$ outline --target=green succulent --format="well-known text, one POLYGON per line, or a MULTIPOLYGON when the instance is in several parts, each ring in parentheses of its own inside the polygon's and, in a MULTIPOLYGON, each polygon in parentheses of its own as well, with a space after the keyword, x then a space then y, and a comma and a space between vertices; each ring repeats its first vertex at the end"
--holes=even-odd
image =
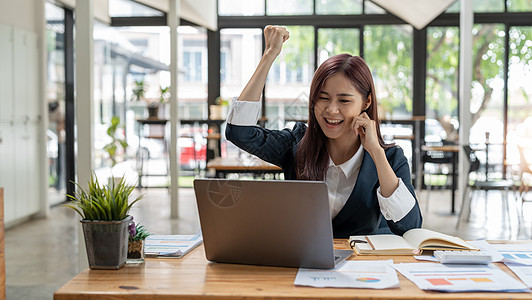
POLYGON ((129 241, 132 242, 146 239, 151 233, 148 232, 143 225, 140 225, 140 223, 136 223, 132 221, 129 225, 129 241))

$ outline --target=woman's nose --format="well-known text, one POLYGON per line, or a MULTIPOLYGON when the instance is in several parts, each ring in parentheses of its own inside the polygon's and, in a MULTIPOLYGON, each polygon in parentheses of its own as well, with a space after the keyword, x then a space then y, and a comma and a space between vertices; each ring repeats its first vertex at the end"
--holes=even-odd
POLYGON ((337 105, 336 101, 330 101, 326 107, 325 108, 326 111, 330 113, 337 113, 339 111, 338 107, 338 103, 337 105))

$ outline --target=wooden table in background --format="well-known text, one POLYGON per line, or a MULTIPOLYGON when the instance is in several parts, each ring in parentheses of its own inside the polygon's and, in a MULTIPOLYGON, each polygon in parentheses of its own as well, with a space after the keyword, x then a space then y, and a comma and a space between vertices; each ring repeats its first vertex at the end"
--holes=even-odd
MULTIPOLYGON (((298 268, 288 268, 217 263, 211 263, 206 260, 203 245, 201 245, 181 259, 148 258, 143 264, 133 265, 128 264, 120 270, 84 270, 54 293, 54 300, 95 299, 193 299, 206 298, 261 299, 270 298, 286 299, 290 298, 309 299, 368 299, 526 299, 532 299, 532 293, 495 293, 491 292, 473 293, 447 293, 421 290, 410 281, 398 273, 401 288, 380 290, 340 288, 319 288, 295 286, 294 282, 298 268)), ((352 260, 378 260, 393 259, 395 263, 403 263, 418 262, 411 256, 351 256, 352 260)), ((518 279, 503 263, 495 263, 498 267, 515 279, 518 279)), ((348 248, 347 240, 335 240, 335 248, 348 248)))
POLYGON ((225 158, 217 157, 207 163, 207 169, 211 169, 215 170, 217 178, 225 178, 228 173, 251 173, 255 175, 260 175, 268 173, 275 174, 283 173, 280 167, 264 161, 256 157, 242 158, 230 157, 232 158, 225 158))

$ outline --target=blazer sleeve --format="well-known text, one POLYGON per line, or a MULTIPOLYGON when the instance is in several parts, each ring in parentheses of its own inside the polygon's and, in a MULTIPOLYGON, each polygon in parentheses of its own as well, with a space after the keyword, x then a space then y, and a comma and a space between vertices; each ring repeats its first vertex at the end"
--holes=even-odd
POLYGON ((293 160, 293 150, 304 134, 306 127, 303 123, 296 123, 293 129, 273 130, 268 129, 257 126, 243 126, 227 124, 225 133, 227 139, 233 143, 238 147, 264 160, 280 167, 284 168, 288 162, 293 160))
POLYGON ((399 147, 394 147, 394 151, 389 151, 388 160, 397 177, 402 179, 405 185, 416 201, 415 204, 409 212, 400 220, 396 222, 389 220, 386 221, 391 231, 397 235, 403 235, 407 231, 414 228, 420 228, 422 225, 422 217, 417 198, 412 183, 410 174, 411 174, 409 166, 406 158, 404 155, 403 150, 399 147))

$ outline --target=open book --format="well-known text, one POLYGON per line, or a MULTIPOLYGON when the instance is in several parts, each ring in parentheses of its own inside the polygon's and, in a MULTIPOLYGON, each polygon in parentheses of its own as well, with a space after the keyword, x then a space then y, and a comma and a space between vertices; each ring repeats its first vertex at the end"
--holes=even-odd
POLYGON ((426 229, 416 228, 408 231, 402 236, 390 234, 361 236, 351 236, 349 239, 351 245, 355 250, 357 254, 390 255, 415 255, 419 254, 424 250, 479 250, 458 237, 451 236, 426 229))
POLYGON ((195 235, 151 235, 147 237, 145 241, 145 245, 144 249, 146 257, 170 257, 179 258, 183 256, 189 252, 198 245, 202 243, 203 239, 201 234, 197 234, 195 235))

